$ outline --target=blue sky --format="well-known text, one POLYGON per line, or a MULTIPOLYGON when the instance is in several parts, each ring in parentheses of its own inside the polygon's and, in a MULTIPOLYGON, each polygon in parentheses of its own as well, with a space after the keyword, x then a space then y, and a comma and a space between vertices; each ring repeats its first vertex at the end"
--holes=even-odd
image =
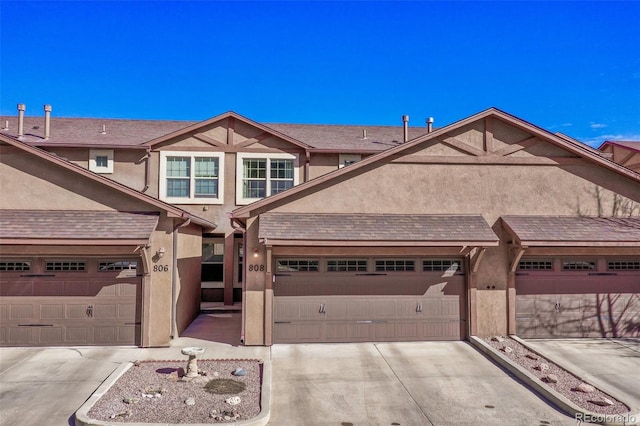
POLYGON ((640 139, 640 2, 279 2, 210 2, 0 1, 0 115, 16 115, 16 103, 27 103, 27 115, 42 115, 42 104, 52 104, 54 116, 202 120, 231 109, 259 122, 351 124, 400 124, 403 113, 410 116, 410 125, 424 125, 424 118, 432 116, 439 127, 494 106, 553 132, 559 131, 596 146, 606 139, 640 139))

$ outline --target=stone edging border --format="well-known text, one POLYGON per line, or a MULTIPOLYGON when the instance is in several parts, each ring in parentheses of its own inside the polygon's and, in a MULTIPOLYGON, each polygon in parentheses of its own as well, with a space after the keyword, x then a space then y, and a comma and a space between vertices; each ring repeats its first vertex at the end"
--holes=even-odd
MULTIPOLYGON (((181 424, 169 423, 133 423, 121 422, 115 423, 89 418, 88 413, 93 406, 116 382, 126 371, 134 365, 131 361, 123 364, 111 373, 108 377, 75 413, 75 426, 176 426, 181 424)), ((203 426, 222 425, 247 426, 265 426, 268 422, 270 418, 271 398, 271 368, 270 361, 260 360, 251 360, 261 362, 263 365, 262 373, 261 396, 261 412, 254 418, 242 421, 230 423, 221 423, 189 424, 189 426, 203 426)), ((156 362, 156 360, 147 360, 151 362, 156 362)))
MULTIPOLYGON (((500 353, 482 339, 476 336, 469 336, 469 340, 471 344, 523 382, 523 383, 548 400, 562 411, 577 420, 582 419, 586 423, 595 423, 613 426, 619 426, 640 425, 640 413, 630 413, 618 415, 609 415, 593 413, 585 410, 548 386, 524 368, 514 363, 505 356, 500 353)), ((549 357, 539 353, 524 342, 515 336, 510 335, 509 337, 541 356, 551 360, 549 357)), ((572 374, 582 379, 582 377, 559 363, 552 361, 557 365, 572 374)), ((624 403, 628 406, 631 406, 618 396, 606 390, 613 397, 624 403)))

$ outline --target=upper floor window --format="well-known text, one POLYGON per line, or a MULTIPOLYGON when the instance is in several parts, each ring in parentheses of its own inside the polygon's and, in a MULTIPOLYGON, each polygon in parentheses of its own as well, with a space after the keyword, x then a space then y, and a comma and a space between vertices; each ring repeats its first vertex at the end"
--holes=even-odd
POLYGON ((355 163, 361 160, 361 155, 359 154, 339 154, 339 168, 343 168, 344 167, 355 163))
POLYGON ((292 187, 298 184, 298 159, 296 155, 288 154, 280 154, 246 153, 237 155, 237 169, 241 175, 237 180, 236 195, 236 203, 240 205, 249 203, 268 196, 276 194, 292 187))
POLYGON ((89 170, 98 173, 104 174, 108 174, 113 173, 114 165, 114 154, 113 150, 109 149, 91 149, 89 152, 89 170))
POLYGON ((190 152, 172 152, 161 152, 160 181, 160 199, 167 202, 178 204, 222 204, 223 184, 224 157, 222 153, 190 152))

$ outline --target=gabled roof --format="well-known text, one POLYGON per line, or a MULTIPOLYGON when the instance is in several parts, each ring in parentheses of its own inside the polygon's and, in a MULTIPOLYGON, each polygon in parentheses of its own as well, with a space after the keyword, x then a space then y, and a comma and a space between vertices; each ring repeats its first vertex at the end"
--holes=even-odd
POLYGON ((158 214, 137 213, 110 211, 81 211, 65 210, 61 211, 43 210, 0 210, 0 242, 4 244, 20 244, 26 242, 33 243, 34 239, 43 244, 96 245, 131 244, 147 244, 159 220, 158 214))
POLYGON ((594 217, 572 216, 503 216, 502 221, 515 238, 517 243, 523 246, 634 246, 640 246, 640 218, 622 217, 594 217))
POLYGON ((148 195, 135 190, 122 184, 92 172, 82 167, 39 148, 33 147, 15 139, 0 135, 0 141, 10 145, 25 152, 50 162, 71 171, 137 199, 167 212, 169 217, 175 217, 190 220, 195 224, 199 225, 207 229, 215 229, 217 225, 209 221, 194 215, 170 204, 166 203, 148 195))
POLYGON ((640 141, 606 141, 597 149, 602 150, 609 146, 617 146, 622 147, 628 149, 632 151, 635 151, 640 153, 640 141))
POLYGON ((312 147, 298 140, 270 128, 262 124, 258 123, 232 111, 227 112, 201 122, 196 123, 181 129, 149 141, 144 143, 145 146, 151 147, 175 138, 193 133, 209 125, 224 119, 231 118, 242 121, 263 131, 269 133, 305 150, 312 147))
POLYGON ((481 215, 412 215, 390 214, 314 214, 292 213, 265 213, 260 217, 259 238, 269 245, 311 245, 316 246, 343 245, 347 243, 351 246, 361 244, 371 245, 418 246, 465 246, 470 245, 497 246, 499 240, 481 215))
MULTIPOLYGON (((403 140, 403 126, 307 124, 258 123, 236 113, 228 112, 204 121, 152 120, 51 117, 51 134, 48 140, 44 140, 44 117, 24 116, 24 136, 19 140, 33 146, 48 147, 148 149, 150 143, 159 143, 169 138, 196 131, 200 127, 231 116, 295 144, 301 148, 314 152, 376 153, 401 144, 403 140), (362 136, 366 130, 366 139, 362 136)), ((17 139, 18 116, 0 116, 0 134, 17 139)), ((427 133, 426 127, 409 127, 409 137, 414 138, 427 133)))
POLYGON ((495 108, 490 108, 483 111, 400 145, 364 159, 354 164, 326 174, 282 192, 237 209, 232 212, 232 217, 239 218, 253 216, 256 212, 268 210, 270 205, 280 202, 316 187, 327 183, 344 175, 353 174, 374 164, 385 161, 429 140, 437 139, 452 131, 482 119, 489 118, 496 118, 524 131, 562 148, 576 155, 593 162, 635 181, 640 183, 640 174, 632 171, 599 155, 596 150, 581 143, 570 140, 554 134, 521 119, 495 108))

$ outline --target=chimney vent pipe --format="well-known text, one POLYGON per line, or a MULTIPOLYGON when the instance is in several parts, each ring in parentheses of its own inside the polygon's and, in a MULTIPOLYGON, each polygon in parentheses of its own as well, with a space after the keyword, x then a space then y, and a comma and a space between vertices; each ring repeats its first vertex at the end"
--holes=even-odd
POLYGON ((21 103, 17 105, 18 113, 18 138, 22 138, 24 135, 24 112, 26 108, 26 105, 21 103))
POLYGON ((48 140, 50 136, 50 125, 51 113, 52 109, 51 105, 45 104, 43 107, 45 114, 45 121, 44 140, 48 140))
POLYGON ((431 133, 432 131, 432 127, 434 120, 434 118, 432 117, 428 117, 425 121, 427 125, 427 129, 428 133, 431 133))
POLYGON ((403 141, 406 142, 408 141, 408 127, 409 117, 408 115, 404 115, 402 116, 403 126, 403 130, 404 132, 403 137, 403 141))

